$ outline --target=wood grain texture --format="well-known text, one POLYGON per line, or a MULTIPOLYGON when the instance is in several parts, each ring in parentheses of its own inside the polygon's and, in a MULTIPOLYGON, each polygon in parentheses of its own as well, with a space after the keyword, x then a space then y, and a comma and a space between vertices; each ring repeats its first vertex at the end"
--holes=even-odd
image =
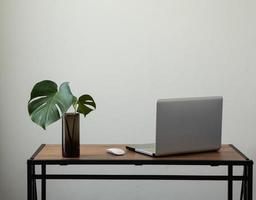
POLYGON ((205 161, 203 160, 226 161, 245 161, 246 159, 239 154, 232 146, 225 144, 217 151, 198 153, 189 154, 175 155, 168 156, 155 158, 141 154, 126 150, 126 144, 80 144, 80 157, 74 158, 66 158, 62 157, 61 146, 60 144, 48 144, 43 147, 43 149, 35 156, 34 160, 66 160, 64 159, 73 160, 146 160, 188 160, 198 160, 205 161), (115 156, 108 153, 106 151, 107 148, 111 148, 113 147, 121 148, 126 151, 126 154, 122 156, 115 156))

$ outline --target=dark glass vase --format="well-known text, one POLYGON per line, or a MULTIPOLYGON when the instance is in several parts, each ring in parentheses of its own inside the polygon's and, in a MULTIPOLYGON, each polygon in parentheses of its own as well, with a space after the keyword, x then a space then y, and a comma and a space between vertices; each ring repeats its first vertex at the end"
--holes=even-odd
POLYGON ((65 113, 62 118, 62 153, 63 157, 79 157, 80 155, 80 129, 79 120, 80 122, 79 114, 77 113, 65 113))

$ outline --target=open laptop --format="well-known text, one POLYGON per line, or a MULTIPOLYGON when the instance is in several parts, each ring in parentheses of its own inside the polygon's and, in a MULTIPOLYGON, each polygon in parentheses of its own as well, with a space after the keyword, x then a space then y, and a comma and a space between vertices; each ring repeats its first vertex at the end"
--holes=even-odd
POLYGON ((162 156, 174 154, 188 153, 208 151, 218 150, 221 145, 222 115, 222 107, 223 97, 194 97, 192 98, 183 98, 163 99, 157 101, 156 122, 156 140, 154 144, 144 144, 128 145, 126 148, 130 150, 152 156, 162 156))

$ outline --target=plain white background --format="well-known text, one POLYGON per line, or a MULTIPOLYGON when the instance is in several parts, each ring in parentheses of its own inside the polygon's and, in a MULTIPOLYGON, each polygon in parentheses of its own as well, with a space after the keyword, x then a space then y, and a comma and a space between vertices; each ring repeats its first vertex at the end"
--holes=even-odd
MULTIPOLYGON (((170 0, 125 0, 101 0, 97 1, 79 0, 72 1, 62 0, 0 0, 0 93, 0 199, 9 200, 26 200, 26 160, 41 143, 61 143, 61 125, 60 121, 48 127, 45 131, 31 121, 27 112, 27 104, 32 87, 36 82, 46 79, 54 80, 59 84, 68 80, 73 93, 78 96, 85 93, 92 94, 97 104, 97 110, 81 120, 81 143, 137 143, 154 141, 155 117, 155 101, 159 98, 218 95, 224 96, 223 126, 223 143, 233 143, 252 159, 255 159, 256 122, 256 36, 256 2, 252 0, 170 0)), ((173 182, 161 181, 48 181, 47 199, 96 199, 125 199, 157 199, 161 200, 170 199, 183 200, 188 199, 207 200, 226 199, 227 184, 223 182, 189 182, 179 181, 173 182)), ((61 170, 82 172, 101 173, 121 172, 132 173, 170 173, 187 171, 189 173, 224 173, 226 169, 199 168, 163 167, 99 167, 90 166, 73 168, 65 167, 61 170)), ((234 183, 236 199, 239 195, 240 183, 234 183)), ((57 171, 56 167, 48 171, 57 171)))

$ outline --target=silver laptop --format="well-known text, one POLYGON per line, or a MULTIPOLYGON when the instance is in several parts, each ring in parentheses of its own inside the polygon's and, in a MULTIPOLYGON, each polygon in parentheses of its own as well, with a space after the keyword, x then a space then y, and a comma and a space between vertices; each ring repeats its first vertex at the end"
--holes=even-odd
POLYGON ((218 150, 221 145, 222 115, 222 107, 223 97, 195 97, 193 98, 183 98, 163 99, 157 101, 156 124, 156 142, 153 144, 144 144, 128 145, 126 148, 130 150, 152 156, 162 156, 174 154, 188 153, 208 151, 218 150))

